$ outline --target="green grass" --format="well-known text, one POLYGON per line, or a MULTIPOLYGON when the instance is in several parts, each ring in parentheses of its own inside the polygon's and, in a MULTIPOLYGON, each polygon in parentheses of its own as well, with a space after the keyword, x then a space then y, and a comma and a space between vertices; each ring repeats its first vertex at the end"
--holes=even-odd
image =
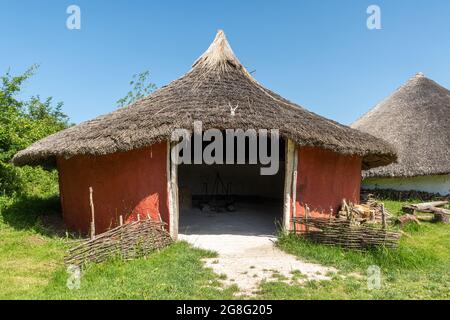
MULTIPOLYGON (((415 299, 450 299, 450 227, 446 225, 429 223, 425 222, 419 226, 411 224, 407 225, 404 229, 405 234, 402 238, 398 250, 381 249, 362 252, 351 251, 339 248, 315 244, 291 235, 285 235, 280 238, 278 244, 280 248, 305 260, 310 261, 337 268, 339 272, 333 277, 332 281, 309 282, 304 286, 291 286, 281 282, 266 283, 262 286, 261 298, 274 299, 415 299), (373 265, 380 267, 382 284, 380 289, 369 290, 367 284, 367 268, 373 265)), ((395 215, 400 214, 402 203, 394 201, 384 201, 387 209, 395 215)))
MULTIPOLYGON (((180 242, 147 257, 127 262, 113 260, 100 264, 90 264, 83 270, 80 289, 69 290, 66 284, 68 277, 63 261, 64 252, 73 240, 50 229, 43 222, 43 216, 52 217, 60 211, 55 189, 41 196, 17 197, 0 196, 0 299, 233 299, 237 287, 223 288, 220 282, 222 277, 203 267, 201 259, 214 257, 214 253, 193 248, 186 243, 180 242)), ((408 236, 403 236, 398 251, 383 250, 364 252, 355 252, 310 243, 293 236, 282 236, 278 243, 280 248, 303 259, 334 267, 340 270, 331 281, 307 282, 303 285, 287 285, 282 278, 274 282, 263 283, 257 299, 450 299, 450 227, 442 224, 423 223, 419 226, 409 225, 404 230, 408 236), (382 288, 378 290, 367 289, 366 269, 371 265, 378 265, 382 272, 382 288)), ((385 201, 386 207, 395 214, 399 213, 402 203, 393 201, 385 201)), ((299 273, 296 278, 305 280, 299 273)))
POLYGON ((208 269, 203 268, 201 259, 207 257, 214 257, 214 253, 192 248, 186 242, 179 242, 147 257, 126 262, 118 260, 96 265, 91 264, 83 272, 80 283, 81 287, 77 290, 69 290, 66 285, 68 276, 64 268, 58 269, 53 278, 43 291, 41 297, 48 299, 231 299, 236 289, 235 287, 223 288, 218 280, 219 276, 208 269))
POLYGON ((215 253, 190 247, 186 242, 179 242, 147 257, 127 262, 117 260, 113 260, 100 264, 90 264, 83 270, 79 289, 70 290, 67 286, 68 274, 63 262, 64 253, 74 239, 59 236, 51 230, 45 228, 41 219, 43 213, 53 215, 58 211, 58 204, 52 196, 40 198, 0 198, 0 299, 231 299, 237 287, 223 288, 218 280, 220 276, 213 273, 212 270, 203 268, 201 259, 214 257, 215 253))
POLYGON ((40 217, 43 212, 50 213, 54 204, 54 199, 26 198, 28 199, 10 198, 2 196, 0 202, 0 297, 5 299, 18 298, 33 295, 37 289, 47 284, 52 274, 61 263, 67 243, 66 239, 53 235, 50 230, 44 228, 40 217))

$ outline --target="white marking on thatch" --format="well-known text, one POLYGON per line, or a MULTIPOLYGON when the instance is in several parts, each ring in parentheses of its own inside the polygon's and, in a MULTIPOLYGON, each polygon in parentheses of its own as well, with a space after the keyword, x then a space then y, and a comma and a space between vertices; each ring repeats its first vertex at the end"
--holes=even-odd
POLYGON ((239 102, 234 108, 231 104, 230 102, 229 104, 231 116, 235 116, 235 112, 238 107, 239 107, 239 102))

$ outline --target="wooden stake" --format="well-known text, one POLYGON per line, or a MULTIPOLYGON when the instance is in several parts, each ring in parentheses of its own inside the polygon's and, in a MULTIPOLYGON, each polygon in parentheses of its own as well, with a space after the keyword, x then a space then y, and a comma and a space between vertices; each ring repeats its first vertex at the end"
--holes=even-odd
POLYGON ((384 231, 386 228, 386 216, 385 212, 384 203, 381 204, 382 218, 382 227, 384 231))
POLYGON ((121 214, 119 217, 119 223, 121 227, 123 224, 123 217, 121 214))
POLYGON ((308 221, 309 217, 309 210, 310 210, 307 204, 305 206, 305 229, 307 234, 309 231, 308 221))
POLYGON ((345 199, 343 199, 342 202, 342 208, 341 210, 345 212, 347 220, 349 220, 350 216, 349 218, 349 213, 348 206, 345 199))
MULTIPOLYGON (((160 223, 163 223, 162 218, 160 213, 158 211, 158 219, 160 223)), ((161 227, 164 228, 164 226, 161 227)))
POLYGON ((93 199, 93 188, 89 186, 89 190, 90 196, 89 195, 91 214, 91 219, 90 234, 90 238, 93 239, 95 238, 95 213, 93 199))

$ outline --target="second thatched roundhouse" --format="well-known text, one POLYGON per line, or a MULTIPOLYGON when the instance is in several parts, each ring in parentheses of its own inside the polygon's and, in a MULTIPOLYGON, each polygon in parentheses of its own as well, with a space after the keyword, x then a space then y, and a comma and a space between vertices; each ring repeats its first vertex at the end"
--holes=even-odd
POLYGON ((445 195, 450 194, 450 91, 419 73, 386 99, 369 111, 353 124, 352 127, 381 138, 392 144, 398 151, 398 162, 384 167, 370 169, 364 173, 363 187, 370 189, 392 189, 402 191, 416 190, 445 195))
MULTIPOLYGON (((121 215, 126 220, 149 216, 166 222, 173 237, 177 237, 179 220, 184 214, 180 207, 189 206, 192 199, 205 199, 212 195, 228 201, 247 201, 252 205, 257 205, 268 199, 274 199, 277 204, 274 215, 268 217, 270 224, 278 213, 286 228, 290 228, 290 216, 303 214, 307 203, 311 209, 311 214, 329 213, 330 207, 336 211, 343 198, 357 202, 359 197, 361 170, 389 164, 396 159, 395 151, 382 140, 319 116, 285 99, 260 85, 247 71, 234 54, 227 41, 223 32, 219 31, 214 41, 208 49, 194 64, 187 74, 129 106, 72 127, 41 140, 15 155, 13 162, 17 165, 45 165, 56 166, 59 172, 60 192, 64 219, 70 228, 84 232, 89 230, 91 215, 89 200, 89 187, 93 188, 96 232, 100 232, 116 225, 121 215), (258 173, 260 165, 248 164, 229 165, 219 164, 176 164, 170 156, 173 145, 170 141, 173 130, 181 128, 193 131, 193 121, 202 121, 203 130, 214 128, 221 130, 232 129, 280 129, 280 169, 275 176, 263 176, 258 173)), ((245 213, 235 205, 237 219, 245 213)))

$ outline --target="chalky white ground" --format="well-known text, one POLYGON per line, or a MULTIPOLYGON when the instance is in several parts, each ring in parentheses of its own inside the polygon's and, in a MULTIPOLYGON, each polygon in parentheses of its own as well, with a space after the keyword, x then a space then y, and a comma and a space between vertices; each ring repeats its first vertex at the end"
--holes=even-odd
POLYGON ((307 280, 329 280, 331 273, 336 272, 335 269, 322 266, 317 264, 301 261, 294 256, 286 253, 273 245, 276 240, 273 213, 274 208, 270 206, 250 206, 238 205, 235 213, 202 213, 199 209, 183 210, 180 215, 180 229, 179 240, 184 240, 196 247, 217 252, 219 257, 204 259, 205 266, 213 269, 214 273, 227 276, 221 281, 226 285, 238 285, 240 294, 251 295, 258 291, 262 281, 283 281, 290 284, 300 284, 307 280))

